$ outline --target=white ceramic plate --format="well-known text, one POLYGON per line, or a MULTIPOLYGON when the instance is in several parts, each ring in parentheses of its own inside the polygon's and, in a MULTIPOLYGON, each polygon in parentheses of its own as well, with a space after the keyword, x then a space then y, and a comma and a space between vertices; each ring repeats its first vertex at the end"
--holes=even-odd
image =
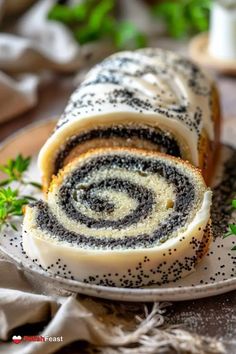
MULTIPOLYGON (((212 214, 215 234, 217 236, 212 243, 207 254, 197 267, 195 272, 183 279, 176 282, 161 286, 133 289, 109 287, 92 285, 77 281, 63 278, 52 273, 46 272, 24 254, 21 244, 21 229, 20 224, 17 232, 6 228, 1 232, 0 243, 0 250, 18 264, 23 267, 26 273, 31 274, 39 283, 44 282, 52 283, 54 287, 61 291, 66 291, 75 292, 108 299, 128 301, 172 301, 201 298, 223 293, 231 290, 236 289, 236 251, 231 251, 234 241, 233 237, 223 239, 222 236, 226 231, 226 227, 233 217, 230 205, 232 199, 236 194, 236 150, 223 146, 221 150, 221 154, 219 163, 217 167, 216 176, 214 184, 214 194, 212 214)), ((33 159, 28 174, 31 180, 39 180, 39 174, 36 164, 37 153, 39 149, 48 136, 54 124, 54 120, 35 124, 28 127, 7 139, 2 145, 0 149, 0 163, 5 162, 8 158, 16 155, 20 152, 25 155, 32 155, 33 159)), ((26 194, 33 193, 33 190, 27 189, 26 194)))

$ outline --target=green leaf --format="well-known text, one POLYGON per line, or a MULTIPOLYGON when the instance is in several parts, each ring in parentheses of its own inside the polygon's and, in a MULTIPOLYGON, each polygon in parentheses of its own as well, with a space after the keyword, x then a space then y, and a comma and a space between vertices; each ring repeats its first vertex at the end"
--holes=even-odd
POLYGON ((229 224, 229 228, 230 228, 232 234, 235 235, 236 235, 236 224, 229 224))
POLYGON ((173 14, 171 13, 176 10, 173 9, 175 9, 176 3, 170 1, 166 1, 159 4, 154 5, 152 9, 153 14, 158 15, 156 16, 161 16, 165 17, 167 15, 173 14))
POLYGON ((28 195, 25 195, 23 196, 22 197, 28 200, 36 201, 38 199, 28 195))
MULTIPOLYGON (((236 236, 236 224, 229 224, 229 229, 227 233, 222 237, 225 238, 226 238, 230 236, 236 236)), ((235 207, 236 209, 236 199, 233 199, 231 203, 234 209, 235 207)), ((236 250, 236 246, 234 246, 231 250, 235 251, 236 250)))
POLYGON ((18 230, 15 224, 11 223, 10 222, 10 226, 11 226, 13 230, 18 231, 18 230))
POLYGON ((75 5, 72 9, 73 15, 73 20, 82 22, 83 21, 85 20, 89 10, 88 6, 89 5, 85 3, 87 2, 75 5))
POLYGON ((110 37, 112 38, 116 30, 117 26, 117 21, 111 16, 106 16, 103 21, 103 25, 101 29, 100 28, 100 33, 101 37, 110 37))
POLYGON ((127 35, 128 29, 116 19, 114 11, 116 3, 116 0, 82 0, 79 4, 72 6, 62 5, 58 4, 53 6, 48 15, 49 18, 63 23, 70 29, 76 39, 81 45, 104 38, 112 40, 118 49, 120 49, 129 45, 134 48, 138 47, 142 47, 146 45, 146 39, 145 35, 136 29, 128 40, 126 38, 131 35, 127 35), (126 32, 123 35, 122 32, 126 32))
POLYGON ((236 208, 236 199, 234 199, 233 201, 232 199, 232 204, 233 208, 236 208))
POLYGON ((6 186, 7 184, 11 183, 11 179, 5 179, 1 181, 0 182, 0 187, 6 186))
POLYGON ((90 29, 90 30, 95 32, 100 30, 103 24, 103 21, 110 11, 114 8, 114 4, 115 4, 113 0, 102 0, 104 1, 100 1, 97 6, 94 7, 88 22, 88 26, 90 29))
POLYGON ((191 21, 194 28, 198 31, 203 32, 201 31, 206 31, 208 28, 208 19, 206 15, 206 10, 203 8, 199 7, 199 5, 197 4, 193 4, 193 5, 189 7, 189 9, 187 8, 189 16, 189 18, 191 21))
POLYGON ((18 155, 14 163, 14 159, 13 161, 13 165, 16 170, 22 173, 26 171, 28 169, 31 159, 32 158, 28 157, 24 158, 21 154, 19 155, 18 155))
POLYGON ((229 230, 228 232, 224 234, 223 238, 227 238, 227 237, 236 235, 236 224, 229 224, 229 230))
POLYGON ((103 37, 109 37, 113 31, 115 26, 115 21, 109 14, 114 6, 114 1, 108 0, 103 0, 98 3, 93 9, 89 17, 83 26, 78 26, 74 30, 75 39, 76 38, 80 44, 84 44, 88 42, 95 41, 103 37))
POLYGON ((22 207, 21 209, 17 211, 17 210, 11 213, 12 216, 22 216, 23 214, 22 207))
POLYGON ((19 189, 12 189, 10 186, 4 187, 14 181, 18 181, 18 184, 26 185, 28 184, 40 189, 42 188, 41 184, 33 181, 24 181, 23 176, 24 172, 28 169, 31 159, 30 157, 24 157, 20 154, 14 159, 9 159, 5 165, 0 165, 0 170, 7 174, 9 178, 5 179, 0 182, 0 229, 5 225, 9 225, 15 230, 17 230, 16 226, 10 221, 13 216, 23 216, 23 206, 29 203, 30 200, 35 200, 35 198, 30 196, 19 196, 19 189))
POLYGON ((14 209, 15 210, 20 210, 24 204, 25 205, 29 203, 30 202, 26 199, 19 199, 14 201, 13 200, 12 206, 14 209))
POLYGON ((13 190, 9 187, 5 188, 1 188, 0 191, 0 228, 8 223, 14 228, 14 224, 13 223, 12 225, 10 220, 12 216, 22 216, 23 212, 22 207, 27 204, 28 204, 29 200, 27 198, 18 196, 19 192, 17 189, 13 190))
POLYGON ((147 42, 146 37, 139 31, 135 25, 129 22, 123 22, 117 26, 117 31, 114 36, 114 40, 115 44, 118 49, 129 47, 133 47, 137 48, 145 46, 147 42))
POLYGON ((11 171, 8 167, 7 165, 0 165, 0 171, 5 172, 3 173, 7 174, 11 173, 11 171))
POLYGON ((7 185, 15 181, 16 181, 25 185, 31 185, 41 190, 42 189, 42 185, 36 182, 32 181, 24 181, 23 178, 24 173, 26 172, 29 167, 31 159, 30 157, 24 157, 20 154, 14 159, 9 159, 5 165, 0 165, 0 170, 2 171, 10 177, 1 181, 0 182, 0 187, 6 186, 7 185))
POLYGON ((5 188, 1 188, 0 191, 0 202, 9 203, 10 203, 15 199, 18 194, 18 190, 13 190, 9 187, 5 188))
POLYGON ((199 32, 207 30, 209 26, 209 16, 210 8, 212 1, 210 0, 179 0, 181 1, 169 0, 171 1, 166 1, 159 4, 153 5, 152 12, 155 16, 164 20, 168 31, 171 36, 175 38, 181 38, 190 35, 195 32, 199 32))
POLYGON ((230 231, 229 231, 223 235, 223 239, 228 238, 226 237, 232 236, 232 232, 230 231))
POLYGON ((4 220, 6 218, 7 214, 7 210, 6 206, 1 206, 0 211, 0 220, 4 220))
POLYGON ((160 16, 164 18, 166 22, 168 33, 169 31, 170 35, 176 38, 180 38, 184 36, 186 33, 188 29, 188 22, 185 17, 184 8, 183 4, 175 2, 168 2, 159 5, 159 9, 157 6, 155 14, 160 16))
POLYGON ((74 31, 74 35, 78 42, 82 45, 86 43, 98 40, 100 37, 99 33, 95 31, 86 25, 86 26, 78 28, 78 29, 74 31))
POLYGON ((31 181, 26 183, 29 184, 41 190, 42 190, 42 185, 40 183, 31 181))
POLYGON ((57 4, 55 4, 51 9, 48 14, 48 19, 53 20, 59 21, 66 24, 72 22, 74 18, 74 16, 72 8, 65 5, 57 4))
POLYGON ((31 159, 32 158, 28 157, 24 158, 20 153, 16 158, 17 159, 9 159, 5 165, 0 165, 0 170, 2 171, 9 176, 11 181, 16 181, 21 179, 24 172, 28 169, 31 159))

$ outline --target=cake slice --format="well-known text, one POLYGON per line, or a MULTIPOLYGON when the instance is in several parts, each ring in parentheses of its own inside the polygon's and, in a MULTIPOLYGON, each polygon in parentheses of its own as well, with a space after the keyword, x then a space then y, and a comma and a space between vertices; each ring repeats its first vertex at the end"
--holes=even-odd
POLYGON ((27 206, 23 226, 23 247, 27 255, 36 261, 44 268, 61 276, 100 285, 126 287, 139 287, 155 284, 161 284, 177 280, 192 272, 208 246, 210 236, 207 230, 210 216, 211 192, 207 187, 199 170, 186 161, 160 153, 141 150, 121 148, 94 149, 73 160, 52 179, 46 201, 39 201, 27 206))

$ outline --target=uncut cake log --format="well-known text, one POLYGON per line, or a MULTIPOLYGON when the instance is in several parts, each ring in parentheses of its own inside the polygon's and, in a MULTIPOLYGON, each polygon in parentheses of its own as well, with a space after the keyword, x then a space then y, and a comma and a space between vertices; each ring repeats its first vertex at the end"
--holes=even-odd
POLYGON ((52 175, 74 158, 87 151, 91 148, 117 146, 133 147, 159 151, 186 159, 203 170, 204 177, 209 181, 209 175, 212 170, 219 132, 219 102, 214 84, 194 63, 177 54, 159 49, 150 49, 122 52, 112 55, 96 66, 88 73, 85 79, 72 95, 67 106, 58 123, 54 132, 42 148, 39 158, 39 165, 46 189, 50 182, 52 175))
POLYGON ((207 188, 200 171, 184 160, 159 153, 127 148, 107 148, 93 150, 73 160, 54 177, 50 185, 46 201, 38 201, 26 207, 23 229, 23 248, 28 256, 45 269, 59 276, 75 279, 88 283, 108 286, 137 287, 154 284, 160 284, 176 281, 192 272, 208 247, 210 236, 207 227, 210 215, 211 191, 207 188))

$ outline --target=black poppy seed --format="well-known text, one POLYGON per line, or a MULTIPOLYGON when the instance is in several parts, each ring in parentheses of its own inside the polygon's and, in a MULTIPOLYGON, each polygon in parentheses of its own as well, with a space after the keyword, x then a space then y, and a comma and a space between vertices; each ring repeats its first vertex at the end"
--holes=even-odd
MULTIPOLYGON (((135 240, 133 239, 129 239, 125 238, 124 237, 122 241, 120 239, 109 241, 110 246, 114 249, 115 245, 120 246, 123 241, 126 247, 134 247, 133 241, 137 244, 139 241, 142 247, 146 245, 150 247, 150 238, 149 240, 140 235, 140 238, 138 235, 135 240)), ((81 242, 80 240, 85 236, 81 235, 74 235, 70 233, 64 229, 60 226, 59 226, 58 222, 52 222, 52 220, 51 220, 46 224, 50 224, 50 228, 51 227, 55 230, 54 233, 58 235, 63 234, 63 237, 67 239, 68 240, 70 235, 71 241, 72 242, 73 242, 77 240, 77 242, 81 242)), ((41 228, 46 226, 45 223, 46 214, 44 213, 45 205, 39 203, 38 204, 40 211, 43 215, 39 214, 39 217, 38 215, 40 226, 41 228)), ((179 191, 183 192, 184 197, 186 198, 186 190, 189 186, 189 182, 185 183, 186 184, 185 189, 183 184, 179 184, 179 182, 185 177, 181 176, 181 179, 177 179, 178 181, 178 185, 179 191)), ((106 240, 99 240, 99 238, 93 239, 93 241, 91 237, 91 244, 94 248, 94 244, 96 241, 96 243, 100 242, 100 245, 106 246, 106 240)), ((180 210, 183 208, 184 204, 179 200, 176 204, 176 209, 180 208, 180 210)), ((125 162, 126 165, 128 161, 121 159, 120 161, 117 156, 115 159, 115 164, 125 162)), ((144 198, 145 202, 144 205, 140 206, 140 212, 142 209, 142 214, 148 205, 148 204, 144 198), (142 207, 145 205, 145 208, 142 207)), ((61 206, 64 208, 72 208, 71 204, 66 202, 66 203, 61 206)), ((138 163, 139 167, 143 162, 143 169, 145 166, 146 161, 142 161, 142 159, 140 159, 138 163)), ((70 194, 69 189, 71 192, 71 181, 70 184, 66 183, 67 188, 69 188, 68 193, 68 197, 71 193, 70 194)), ((165 176, 169 178, 173 177, 171 173, 167 171, 166 172, 165 176)), ((106 161, 102 158, 100 158, 100 163, 103 167, 106 161)), ((110 155, 109 157, 104 158, 108 159, 109 163, 114 163, 111 159, 110 155), (110 162, 109 160, 110 157, 110 162)), ((162 169, 158 168, 158 172, 164 172, 163 170, 164 166, 161 166, 161 168, 162 169)), ((98 162, 97 161, 95 166, 94 162, 91 167, 93 168, 96 166, 97 169, 98 162)), ((88 244, 89 238, 86 237, 86 240, 84 240, 84 243, 88 244)), ((158 230, 158 234, 163 235, 163 234, 162 230, 158 230)), ((168 231, 170 230, 166 228, 166 225, 162 225, 165 230, 168 231)), ((61 195, 63 195, 64 200, 65 198, 65 194, 63 189, 63 194, 61 191, 61 195)), ((175 175, 175 181, 178 175, 176 170, 174 177, 175 175)), ((173 221, 176 228, 176 221, 174 217, 173 221)), ((154 238, 152 242, 157 242, 154 238)), ((83 223, 85 220, 83 215, 83 217, 83 223)), ((137 163, 134 159, 134 164, 137 163)), ((73 177, 70 177, 71 180, 73 180, 73 177)), ((150 171, 150 164, 148 168, 150 171)), ((191 199, 193 200, 193 196, 192 195, 191 199)), ((76 175, 77 177, 75 178, 78 178, 78 174, 76 175)), ((101 223, 101 227, 105 227, 102 225, 101 223)), ((156 231, 153 237, 155 237, 156 231)), ((185 218, 186 216, 187 218, 187 212, 186 214, 185 218)), ((114 160, 114 157, 111 158, 114 160)), ((184 219, 181 221, 184 222, 184 219)), ((94 222, 93 220, 93 224, 94 226, 94 222)), ((112 180, 111 183, 113 183, 112 180)), ((91 221, 88 222, 91 223, 91 221)), ((142 197, 143 199, 143 194, 142 197)), ((75 216, 77 215, 76 213, 75 216)))
POLYGON ((171 155, 176 156, 181 156, 179 148, 175 139, 161 130, 143 126, 139 127, 111 126, 111 127, 95 129, 81 135, 75 136, 67 140, 67 143, 59 153, 55 161, 55 168, 54 175, 63 165, 63 161, 69 154, 72 149, 79 144, 89 140, 100 138, 106 139, 114 137, 121 137, 125 139, 131 138, 135 137, 140 139, 149 141, 154 144, 162 146, 162 150, 171 155))

